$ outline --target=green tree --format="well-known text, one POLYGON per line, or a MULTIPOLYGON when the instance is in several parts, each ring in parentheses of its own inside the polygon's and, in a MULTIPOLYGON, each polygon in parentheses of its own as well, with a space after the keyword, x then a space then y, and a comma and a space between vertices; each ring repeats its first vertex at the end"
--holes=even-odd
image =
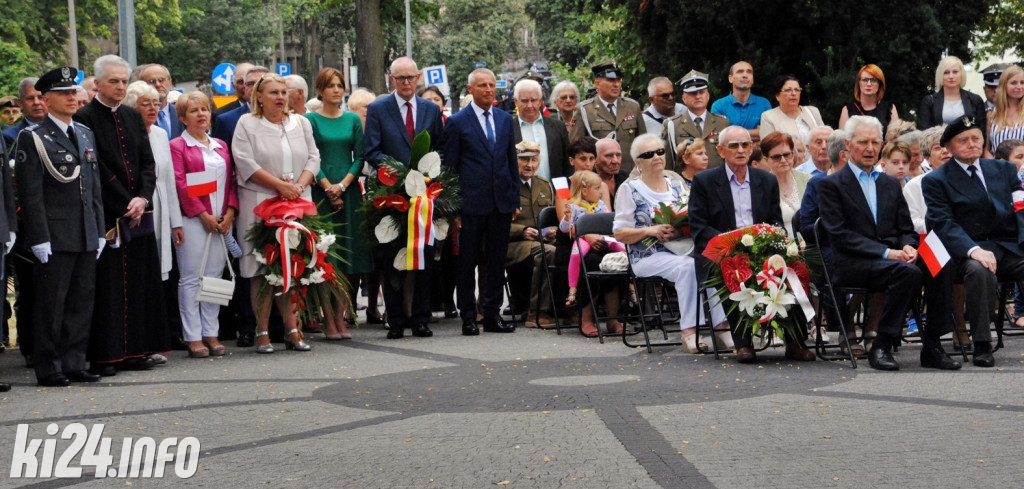
POLYGON ((974 41, 978 47, 977 52, 983 55, 1000 56, 1007 51, 1019 53, 1024 53, 1024 0, 999 0, 992 4, 982 25, 985 30, 976 31, 974 41))
POLYGON ((37 54, 16 44, 5 41, 0 41, 0 59, 5 60, 0 65, 0 94, 7 95, 17 94, 17 85, 22 78, 36 75, 37 54))
POLYGON ((534 21, 537 43, 546 60, 576 67, 587 55, 588 50, 577 42, 575 35, 568 35, 587 31, 589 27, 588 19, 583 15, 593 13, 594 7, 588 0, 527 0, 524 11, 534 21))

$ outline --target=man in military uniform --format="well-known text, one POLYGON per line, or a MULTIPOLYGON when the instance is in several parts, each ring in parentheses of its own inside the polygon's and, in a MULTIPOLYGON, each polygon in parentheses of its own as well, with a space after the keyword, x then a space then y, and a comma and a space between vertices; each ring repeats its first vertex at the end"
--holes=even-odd
POLYGON ((726 117, 708 111, 709 96, 708 89, 708 78, 706 74, 691 70, 679 83, 683 93, 682 98, 687 110, 683 113, 670 119, 665 122, 662 137, 666 142, 666 152, 671 155, 675 170, 681 171, 683 164, 675 160, 676 148, 679 144, 689 140, 704 139, 708 157, 708 168, 714 168, 723 165, 723 160, 717 150, 719 133, 731 124, 726 117))
POLYGON ((86 355, 94 302, 96 261, 105 244, 102 201, 94 134, 89 128, 71 120, 77 109, 76 68, 61 67, 48 72, 36 82, 35 87, 45 99, 49 114, 39 124, 21 133, 18 140, 16 175, 22 211, 24 241, 38 261, 34 266, 35 296, 49 298, 47 307, 34 307, 34 365, 39 386, 68 386, 70 382, 96 382, 101 377, 86 370, 86 355))
POLYGON ((646 132, 646 126, 643 121, 641 105, 634 100, 626 97, 620 97, 621 89, 621 72, 613 59, 608 59, 592 67, 592 72, 595 78, 594 83, 597 92, 594 97, 584 101, 576 108, 573 118, 576 122, 570 133, 569 142, 586 135, 596 138, 610 138, 618 141, 623 154, 622 169, 628 173, 634 166, 629 150, 635 137, 646 132))
POLYGON ((549 326, 555 323, 551 316, 552 306, 549 301, 548 284, 541 269, 542 263, 540 252, 542 246, 548 263, 554 263, 554 241, 556 232, 555 228, 539 229, 539 219, 541 210, 554 204, 553 192, 549 181, 536 174, 539 165, 540 145, 532 141, 522 141, 516 144, 520 184, 520 207, 516 213, 511 225, 506 263, 509 279, 512 308, 516 314, 529 309, 527 326, 549 326), (537 315, 538 300, 541 305, 541 314, 537 315), (534 287, 539 281, 540 287, 534 287))

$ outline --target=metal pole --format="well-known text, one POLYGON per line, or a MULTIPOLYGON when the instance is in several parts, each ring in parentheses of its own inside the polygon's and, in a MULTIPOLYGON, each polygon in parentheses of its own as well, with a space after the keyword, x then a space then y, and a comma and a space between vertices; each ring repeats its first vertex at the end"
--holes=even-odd
POLYGON ((137 64, 135 23, 134 4, 134 0, 118 0, 119 28, 119 51, 120 55, 128 64, 134 68, 137 64))
POLYGON ((405 12, 406 34, 406 56, 411 58, 413 51, 412 44, 411 21, 411 13, 410 0, 405 0, 405 12))
POLYGON ((69 40, 70 62, 71 66, 78 68, 79 64, 79 57, 77 41, 77 31, 75 11, 75 0, 68 0, 69 20, 69 40))

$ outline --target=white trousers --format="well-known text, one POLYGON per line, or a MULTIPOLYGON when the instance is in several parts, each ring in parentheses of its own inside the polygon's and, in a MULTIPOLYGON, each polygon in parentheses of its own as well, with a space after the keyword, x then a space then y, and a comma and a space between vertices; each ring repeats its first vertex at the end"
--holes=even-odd
MULTIPOLYGON (((208 233, 204 228, 200 219, 183 217, 184 243, 176 249, 180 274, 178 297, 185 341, 199 341, 204 337, 217 337, 219 333, 219 324, 218 317, 220 305, 202 302, 196 299, 201 281, 199 274, 208 233)), ((219 241, 219 237, 215 235, 210 242, 210 249, 205 272, 205 276, 218 278, 222 276, 226 262, 225 250, 219 241)))
MULTIPOLYGON (((697 286, 695 264, 693 257, 676 255, 668 251, 656 253, 641 259, 632 265, 634 273, 639 277, 651 277, 658 276, 675 284, 681 318, 680 325, 682 329, 692 329, 705 320, 704 309, 697 299, 697 286)), ((716 325, 726 320, 724 312, 720 304, 712 307, 712 325, 716 325)))

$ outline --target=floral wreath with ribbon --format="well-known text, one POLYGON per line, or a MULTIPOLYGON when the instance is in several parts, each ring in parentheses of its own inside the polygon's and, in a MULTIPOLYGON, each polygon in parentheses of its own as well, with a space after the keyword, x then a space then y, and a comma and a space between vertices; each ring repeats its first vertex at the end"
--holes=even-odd
POLYGON ((713 262, 711 275, 704 285, 717 291, 707 299, 714 304, 722 303, 726 299, 732 301, 726 313, 739 309, 740 324, 736 326, 738 331, 749 331, 753 335, 764 335, 770 328, 780 339, 788 328, 794 337, 801 338, 800 333, 816 314, 809 299, 811 278, 807 263, 808 256, 788 235, 784 228, 763 224, 758 224, 718 235, 710 240, 702 255, 713 262))
POLYGON ((430 134, 423 130, 414 138, 410 160, 416 165, 406 164, 385 156, 375 174, 366 179, 366 200, 363 202, 365 233, 371 249, 386 249, 389 256, 395 256, 392 266, 397 270, 424 270, 428 260, 432 260, 434 256, 426 256, 426 249, 447 238, 461 204, 459 178, 449 169, 442 166, 439 154, 435 151, 430 151, 430 134))
POLYGON ((286 295, 297 308, 300 319, 305 325, 315 321, 322 304, 329 304, 328 300, 339 301, 346 295, 349 286, 343 274, 337 272, 328 257, 345 262, 335 249, 337 237, 333 232, 335 224, 323 216, 317 215, 317 208, 313 202, 301 198, 290 200, 275 197, 265 200, 254 208, 254 214, 261 219, 247 233, 246 238, 253 248, 252 254, 259 264, 256 274, 265 278, 259 292, 261 298, 272 292, 277 296, 286 295))

